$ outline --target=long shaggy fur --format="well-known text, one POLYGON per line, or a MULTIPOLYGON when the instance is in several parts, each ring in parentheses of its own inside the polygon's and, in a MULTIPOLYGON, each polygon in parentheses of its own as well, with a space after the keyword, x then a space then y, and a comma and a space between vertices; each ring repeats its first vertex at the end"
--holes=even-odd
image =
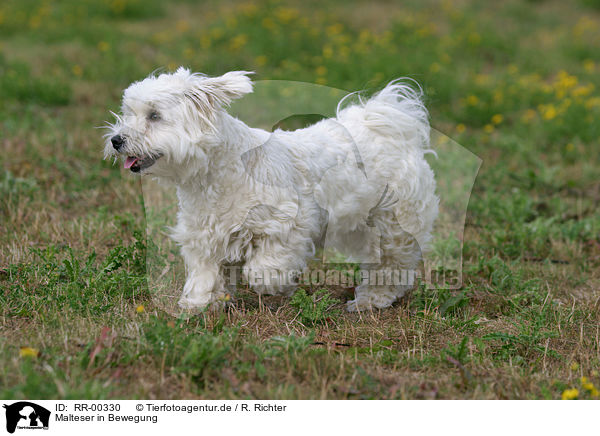
MULTIPOLYGON (((226 108, 231 101, 253 91, 247 72, 231 72, 219 77, 208 77, 180 68, 176 73, 149 77, 130 86, 124 93, 122 113, 110 127, 104 156, 129 156, 127 162, 146 163, 136 168, 142 173, 176 185, 179 204, 177 224, 171 237, 180 245, 187 271, 187 278, 180 301, 182 307, 203 307, 219 299, 226 291, 224 265, 241 262, 246 279, 258 270, 281 273, 256 286, 257 292, 290 294, 295 287, 283 278, 303 269, 315 251, 315 245, 325 239, 352 252, 365 251, 377 255, 378 268, 415 270, 430 242, 432 228, 438 209, 434 176, 424 157, 429 150, 428 114, 421 100, 421 93, 402 81, 394 81, 368 99, 354 93, 338 104, 337 116, 300 130, 268 132, 250 127, 227 113, 226 108), (356 236, 376 228, 378 236, 367 243, 356 236), (117 134, 125 143, 117 151, 110 140, 117 134)), ((411 286, 373 285, 365 284, 356 288, 356 298, 348 303, 348 310, 388 307, 411 286)))

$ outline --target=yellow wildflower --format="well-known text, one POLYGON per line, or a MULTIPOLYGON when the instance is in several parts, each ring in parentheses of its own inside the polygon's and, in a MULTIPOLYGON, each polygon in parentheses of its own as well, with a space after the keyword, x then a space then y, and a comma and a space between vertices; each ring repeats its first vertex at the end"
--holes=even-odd
POLYGON ((504 120, 503 115, 499 114, 496 114, 492 116, 491 120, 492 124, 497 125, 503 122, 503 118, 504 120))
POLYGON ((592 97, 585 102, 585 105, 586 109, 591 109, 595 107, 600 107, 600 97, 592 97))
POLYGON ((484 86, 490 83, 490 76, 487 74, 476 74, 474 78, 475 83, 480 86, 484 86))
POLYGON ((570 369, 573 371, 577 371, 579 368, 579 364, 577 363, 579 362, 573 361, 570 366, 570 369))
POLYGON ((555 107, 551 104, 550 105, 544 106, 543 107, 542 115, 543 119, 547 120, 551 120, 555 118, 556 117, 558 113, 555 107))
POLYGON ((570 152, 574 151, 575 147, 573 143, 568 143, 565 148, 566 150, 566 151, 570 152))
POLYGON ((97 46, 99 51, 104 52, 105 52, 109 49, 109 45, 108 43, 104 41, 100 41, 97 46))
POLYGON ((35 15, 31 17, 29 21, 29 26, 33 29, 35 29, 39 27, 41 23, 41 19, 42 19, 39 15, 35 15))
POLYGON ((578 389, 574 388, 572 389, 568 389, 563 392, 561 396, 562 400, 570 400, 577 399, 579 395, 579 393, 578 389))
POLYGON ((594 384, 589 381, 585 376, 580 377, 580 381, 582 388, 589 392, 589 393, 592 397, 596 397, 600 394, 599 393, 597 389, 594 385, 594 384))
POLYGON ((587 382, 586 383, 582 383, 582 387, 586 390, 590 392, 591 392, 596 389, 593 383, 587 382))
POLYGON ((342 24, 337 23, 327 27, 326 31, 328 36, 332 36, 340 34, 342 32, 343 28, 342 24))
POLYGON ((556 97, 560 98, 564 97, 565 93, 569 90, 575 87, 578 83, 577 77, 568 74, 566 71, 563 70, 558 73, 557 79, 555 81, 554 86, 556 93, 556 97))
POLYGON ((240 9, 244 15, 249 16, 253 16, 258 10, 258 8, 255 4, 251 3, 247 3, 240 6, 240 9))
POLYGON ((262 20, 262 26, 267 29, 271 30, 275 27, 275 23, 274 22, 271 18, 267 17, 262 20))
POLYGON ((359 37, 359 41, 364 42, 368 41, 371 37, 371 33, 368 29, 364 29, 360 31, 359 37))
POLYGON ((466 130, 466 126, 463 124, 461 123, 456 126, 456 132, 460 134, 464 132, 466 130))
POLYGON ((324 76, 327 72, 327 68, 324 66, 320 66, 316 68, 316 71, 317 75, 322 76, 324 76))
POLYGON ((248 40, 248 36, 244 34, 240 34, 236 36, 230 41, 229 47, 231 51, 236 51, 240 49, 245 46, 248 40))
POLYGON ((489 134, 490 132, 491 134, 494 130, 494 126, 490 124, 486 124, 484 127, 484 131, 489 134))
POLYGON ((594 85, 592 84, 588 84, 590 85, 583 86, 579 86, 575 88, 571 91, 571 94, 575 97, 584 97, 589 95, 594 89, 594 85))
POLYGON ((444 135, 438 135, 437 138, 435 146, 441 146, 448 143, 448 137, 447 137, 444 135))
POLYGON ((296 9, 292 8, 280 7, 282 8, 278 8, 275 12, 275 15, 279 21, 284 22, 282 23, 287 23, 293 20, 299 16, 299 11, 296 9))
POLYGON ((120 13, 124 11, 126 5, 124 0, 113 0, 110 5, 111 9, 114 13, 120 13))
POLYGON ((595 71, 595 63, 593 60, 589 59, 588 59, 583 62, 583 66, 586 72, 591 73, 595 71))
POLYGON ((558 73, 558 84, 569 88, 573 87, 578 84, 578 79, 574 76, 573 75, 569 75, 566 71, 562 70, 558 73))
POLYGON ((143 305, 138 305, 136 308, 136 312, 138 313, 142 313, 146 310, 145 309, 143 305))
POLYGON ((259 56, 255 58, 255 62, 257 66, 263 66, 267 63, 268 59, 266 56, 262 55, 259 56))
POLYGON ((77 64, 73 66, 72 69, 73 74, 78 77, 81 77, 83 72, 82 68, 78 65, 77 64))
POLYGON ((466 99, 466 103, 471 106, 474 106, 478 104, 479 100, 477 96, 473 95, 469 95, 466 99))
POLYGON ((35 358, 39 357, 40 353, 37 349, 29 347, 21 347, 19 352, 19 356, 22 358, 35 358))
POLYGON ((595 30, 597 26, 594 20, 586 16, 585 16, 579 20, 574 27, 573 32, 576 36, 582 36, 586 31, 591 30, 595 30))

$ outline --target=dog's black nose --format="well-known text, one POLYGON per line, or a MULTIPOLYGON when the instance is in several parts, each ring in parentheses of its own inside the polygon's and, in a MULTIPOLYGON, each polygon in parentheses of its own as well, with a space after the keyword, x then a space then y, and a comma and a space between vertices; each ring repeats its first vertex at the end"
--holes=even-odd
POLYGON ((120 135, 116 135, 111 138, 111 142, 115 150, 119 151, 119 150, 124 144, 124 138, 120 135))

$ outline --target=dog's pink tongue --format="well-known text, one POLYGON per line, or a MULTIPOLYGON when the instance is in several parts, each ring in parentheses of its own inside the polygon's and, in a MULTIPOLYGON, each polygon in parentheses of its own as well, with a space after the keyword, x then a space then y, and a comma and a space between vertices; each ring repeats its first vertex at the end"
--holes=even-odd
POLYGON ((124 168, 127 169, 131 168, 137 161, 138 159, 135 157, 127 157, 125 162, 124 163, 124 168))

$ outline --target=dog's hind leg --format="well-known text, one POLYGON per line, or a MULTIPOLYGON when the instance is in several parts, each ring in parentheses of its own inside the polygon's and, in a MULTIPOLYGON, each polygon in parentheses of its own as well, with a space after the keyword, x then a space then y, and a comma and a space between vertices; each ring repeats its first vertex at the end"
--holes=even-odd
POLYGON ((257 293, 275 295, 291 295, 297 287, 299 278, 306 265, 307 256, 312 252, 312 241, 307 237, 296 231, 292 230, 284 242, 277 237, 268 237, 264 236, 255 241, 252 251, 242 270, 244 278, 257 293))
POLYGON ((421 261, 421 250, 416 238, 402 229, 395 219, 392 212, 387 212, 385 217, 376 220, 376 224, 381 232, 381 246, 380 263, 376 265, 361 265, 361 268, 369 271, 368 280, 355 289, 355 299, 347 302, 347 310, 351 312, 374 309, 382 309, 390 306, 414 287, 414 274, 421 261))

